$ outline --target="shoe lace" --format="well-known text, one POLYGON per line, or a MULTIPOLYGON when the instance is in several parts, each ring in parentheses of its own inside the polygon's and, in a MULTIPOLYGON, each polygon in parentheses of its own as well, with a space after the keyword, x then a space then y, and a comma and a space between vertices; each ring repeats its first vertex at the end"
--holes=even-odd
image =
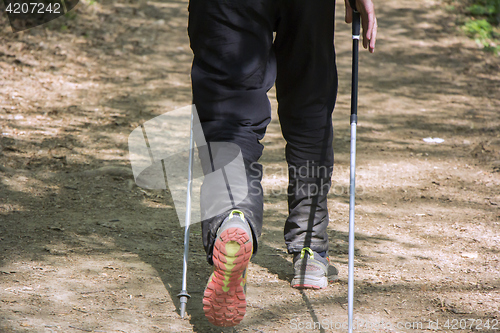
POLYGON ((238 214, 240 218, 244 221, 245 220, 244 213, 238 210, 233 210, 229 215, 229 219, 231 219, 234 215, 236 213, 238 214))
POLYGON ((308 253, 310 258, 313 259, 314 259, 314 252, 308 247, 306 247, 301 250, 300 259, 303 259, 307 250, 308 253))

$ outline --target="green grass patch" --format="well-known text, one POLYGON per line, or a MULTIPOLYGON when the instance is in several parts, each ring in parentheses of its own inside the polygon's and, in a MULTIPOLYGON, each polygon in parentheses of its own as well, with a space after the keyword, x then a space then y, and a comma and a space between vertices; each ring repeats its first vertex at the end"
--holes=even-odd
POLYGON ((459 0, 454 2, 458 10, 462 12, 466 18, 463 22, 463 30, 469 37, 474 39, 479 46, 484 47, 485 50, 493 52, 500 56, 500 0, 459 0))

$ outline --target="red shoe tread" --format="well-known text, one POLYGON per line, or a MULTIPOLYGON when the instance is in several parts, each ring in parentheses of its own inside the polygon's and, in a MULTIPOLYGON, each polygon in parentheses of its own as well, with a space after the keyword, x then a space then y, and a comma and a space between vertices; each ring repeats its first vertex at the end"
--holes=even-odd
POLYGON ((213 324, 217 326, 226 327, 234 326, 240 323, 246 312, 246 300, 243 288, 240 284, 241 282, 241 275, 248 265, 252 252, 253 243, 249 242, 249 237, 246 232, 239 228, 229 228, 223 232, 216 241, 214 247, 213 259, 215 268, 213 278, 208 284, 204 294, 203 303, 203 309, 208 320, 213 324), (234 265, 228 286, 230 288, 227 293, 222 290, 224 275, 225 263, 227 263, 225 245, 230 241, 235 241, 241 246, 235 255, 234 265))

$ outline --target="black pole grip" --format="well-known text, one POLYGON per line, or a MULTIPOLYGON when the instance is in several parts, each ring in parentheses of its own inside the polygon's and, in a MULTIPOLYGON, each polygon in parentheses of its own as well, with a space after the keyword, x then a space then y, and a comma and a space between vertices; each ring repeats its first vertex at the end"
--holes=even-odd
POLYGON ((358 92, 358 66, 359 50, 360 28, 360 16, 359 12, 353 11, 352 33, 353 43, 352 66, 352 76, 351 99, 351 123, 357 123, 358 92))
POLYGON ((356 1, 357 0, 349 0, 350 5, 352 10, 355 12, 357 12, 356 1))
POLYGON ((360 35, 360 13, 356 11, 353 11, 353 15, 352 30, 352 34, 355 35, 360 35))

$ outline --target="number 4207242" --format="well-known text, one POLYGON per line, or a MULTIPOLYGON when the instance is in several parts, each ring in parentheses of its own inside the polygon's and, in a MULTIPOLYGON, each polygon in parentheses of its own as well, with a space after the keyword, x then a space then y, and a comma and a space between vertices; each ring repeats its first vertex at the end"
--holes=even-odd
POLYGON ((37 14, 54 13, 56 14, 61 13, 61 3, 52 3, 54 4, 48 3, 49 4, 41 3, 9 3, 6 8, 6 12, 13 14, 37 14))

